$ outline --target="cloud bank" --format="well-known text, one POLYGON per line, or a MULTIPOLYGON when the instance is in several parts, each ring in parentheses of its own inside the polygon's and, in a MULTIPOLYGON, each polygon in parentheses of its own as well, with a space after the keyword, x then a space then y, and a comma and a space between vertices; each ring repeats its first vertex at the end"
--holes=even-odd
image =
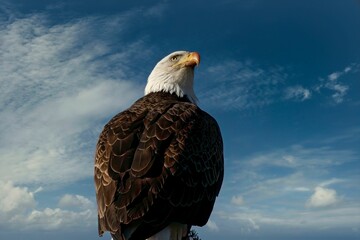
POLYGON ((272 150, 268 152, 260 153, 243 158, 238 161, 231 161, 228 173, 228 184, 223 186, 222 194, 231 198, 224 198, 220 196, 217 209, 213 214, 212 218, 219 223, 219 228, 223 231, 233 232, 239 234, 243 237, 249 236, 259 236, 266 233, 283 231, 284 236, 294 231, 307 232, 312 235, 319 234, 325 229, 333 229, 343 233, 353 231, 360 222, 358 215, 360 207, 356 195, 350 193, 359 188, 356 183, 358 179, 354 173, 340 173, 347 178, 338 178, 338 169, 344 166, 355 165, 358 159, 356 151, 323 146, 316 147, 313 142, 310 147, 303 145, 293 145, 286 148, 272 150))
POLYGON ((40 15, 34 15, 29 17, 16 19, 9 22, 2 22, 0 30, 0 69, 2 73, 0 77, 0 89, 2 93, 0 97, 0 112, 2 116, 0 123, 0 154, 2 163, 7 167, 0 170, 0 180, 8 179, 15 183, 54 184, 72 182, 91 176, 94 140, 101 129, 101 124, 114 114, 130 104, 133 100, 142 95, 142 89, 123 72, 129 64, 129 57, 134 52, 142 49, 142 42, 133 43, 116 52, 113 48, 114 43, 105 39, 116 32, 110 34, 110 27, 116 23, 120 32, 123 18, 89 18, 74 20, 68 23, 53 25, 47 22, 47 17, 40 15), (97 37, 96 26, 103 25, 104 34, 101 38, 97 37))
POLYGON ((96 226, 96 205, 91 199, 80 194, 62 193, 56 205, 48 199, 41 199, 42 192, 52 191, 92 177, 93 153, 97 138, 103 125, 111 117, 131 104, 134 100, 143 95, 143 87, 146 77, 142 71, 136 73, 130 70, 133 62, 147 58, 148 51, 141 39, 135 42, 124 42, 119 44, 120 39, 113 36, 124 32, 134 16, 130 13, 119 16, 77 18, 65 23, 53 24, 46 15, 38 14, 0 18, 0 92, 0 132, 0 161, 4 167, 0 167, 0 225, 9 228, 21 225, 24 230, 29 229, 45 230, 83 228, 89 226, 96 226))

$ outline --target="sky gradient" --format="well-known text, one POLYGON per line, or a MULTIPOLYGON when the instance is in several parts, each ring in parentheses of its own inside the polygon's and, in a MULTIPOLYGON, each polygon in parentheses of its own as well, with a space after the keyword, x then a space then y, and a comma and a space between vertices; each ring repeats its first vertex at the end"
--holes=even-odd
MULTIPOLYGON (((287 1, 283 0, 167 1, 86 1, 0 0, 0 239, 85 239, 98 240, 95 194, 93 180, 93 157, 98 136, 104 124, 113 116, 126 108, 142 96, 148 74, 161 58, 176 50, 198 51, 202 61, 195 73, 195 91, 201 108, 216 118, 223 133, 225 152, 225 177, 222 189, 208 224, 196 229, 203 240, 272 239, 276 240, 317 239, 360 239, 360 32, 360 1, 344 0, 287 1)), ((108 234, 101 239, 111 239, 108 234)))

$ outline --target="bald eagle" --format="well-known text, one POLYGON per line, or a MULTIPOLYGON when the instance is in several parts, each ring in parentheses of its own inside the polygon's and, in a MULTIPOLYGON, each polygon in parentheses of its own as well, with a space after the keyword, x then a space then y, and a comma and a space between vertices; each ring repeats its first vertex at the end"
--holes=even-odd
POLYGON ((216 120, 197 106, 197 99, 193 90, 194 68, 200 63, 200 56, 197 52, 177 51, 163 58, 154 68, 148 78, 144 96, 127 109, 113 117, 105 126, 100 136, 96 147, 94 175, 98 208, 98 229, 100 237, 107 230, 115 240, 136 240, 155 239, 178 240, 185 239, 192 225, 202 226, 207 223, 220 190, 223 178, 223 143, 219 127, 216 120))

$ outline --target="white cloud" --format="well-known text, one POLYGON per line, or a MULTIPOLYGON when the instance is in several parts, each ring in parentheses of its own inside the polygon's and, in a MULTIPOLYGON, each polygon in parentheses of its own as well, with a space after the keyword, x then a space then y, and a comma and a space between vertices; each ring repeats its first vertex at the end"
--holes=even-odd
POLYGON ((331 73, 328 77, 328 78, 330 81, 334 81, 338 79, 343 73, 341 72, 333 72, 335 73, 331 73))
POLYGON ((310 90, 305 88, 301 86, 293 86, 285 89, 285 99, 291 99, 299 101, 304 101, 311 98, 311 94, 310 90))
POLYGON ((344 69, 344 73, 347 73, 351 71, 352 69, 353 68, 349 66, 344 69))
POLYGON ((29 191, 28 187, 22 187, 14 186, 13 182, 8 181, 6 182, 0 181, 0 215, 9 214, 15 214, 22 213, 29 208, 33 208, 36 206, 36 202, 34 198, 34 192, 29 191))
POLYGON ((315 192, 314 193, 307 202, 306 205, 308 207, 315 207, 313 208, 321 207, 325 207, 333 205, 338 202, 339 202, 339 198, 335 190, 319 186, 315 188, 315 192))
POLYGON ((29 214, 25 216, 18 215, 12 218, 10 222, 14 225, 18 225, 21 224, 26 229, 50 230, 59 229, 75 229, 80 227, 82 228, 92 226, 96 226, 96 216, 94 210, 88 209, 81 211, 75 211, 63 210, 59 208, 52 209, 50 208, 46 208, 42 211, 34 210, 29 214))
POLYGON ((238 195, 237 196, 233 196, 231 199, 231 203, 237 205, 242 205, 244 204, 244 200, 242 196, 238 195))
POLYGON ((66 194, 60 199, 59 204, 60 208, 47 208, 42 209, 35 198, 38 192, 42 191, 42 188, 40 187, 32 191, 26 187, 22 187, 15 185, 11 182, 6 182, 0 181, 0 226, 5 226, 9 228, 13 228, 22 225, 22 229, 37 229, 43 230, 60 229, 92 226, 96 225, 96 208, 94 203, 86 197, 79 195, 74 195, 66 194), (63 208, 71 208, 71 210, 65 209, 63 208))
POLYGON ((65 194, 59 201, 58 205, 63 208, 72 207, 77 207, 81 209, 87 209, 96 208, 93 202, 87 198, 83 196, 79 195, 65 194))
POLYGON ((335 92, 332 96, 333 100, 337 103, 339 103, 343 102, 344 98, 347 93, 349 89, 349 86, 341 84, 328 84, 327 88, 334 90, 335 92))
POLYGON ((210 229, 208 230, 218 232, 219 230, 219 228, 215 222, 211 220, 208 220, 207 224, 205 225, 210 229))

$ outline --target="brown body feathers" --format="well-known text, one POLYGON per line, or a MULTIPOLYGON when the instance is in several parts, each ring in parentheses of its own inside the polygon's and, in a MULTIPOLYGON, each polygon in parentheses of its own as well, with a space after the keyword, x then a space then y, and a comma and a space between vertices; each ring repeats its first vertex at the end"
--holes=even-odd
POLYGON ((223 147, 221 135, 218 125, 214 119, 186 98, 180 98, 169 93, 159 92, 149 94, 136 101, 131 107, 115 116, 105 126, 99 138, 96 150, 95 163, 95 181, 98 209, 99 235, 106 231, 110 231, 114 239, 123 239, 126 234, 132 232, 130 239, 146 239, 166 227, 169 223, 174 222, 202 226, 207 222, 212 210, 216 197, 219 193, 223 178, 223 147))

